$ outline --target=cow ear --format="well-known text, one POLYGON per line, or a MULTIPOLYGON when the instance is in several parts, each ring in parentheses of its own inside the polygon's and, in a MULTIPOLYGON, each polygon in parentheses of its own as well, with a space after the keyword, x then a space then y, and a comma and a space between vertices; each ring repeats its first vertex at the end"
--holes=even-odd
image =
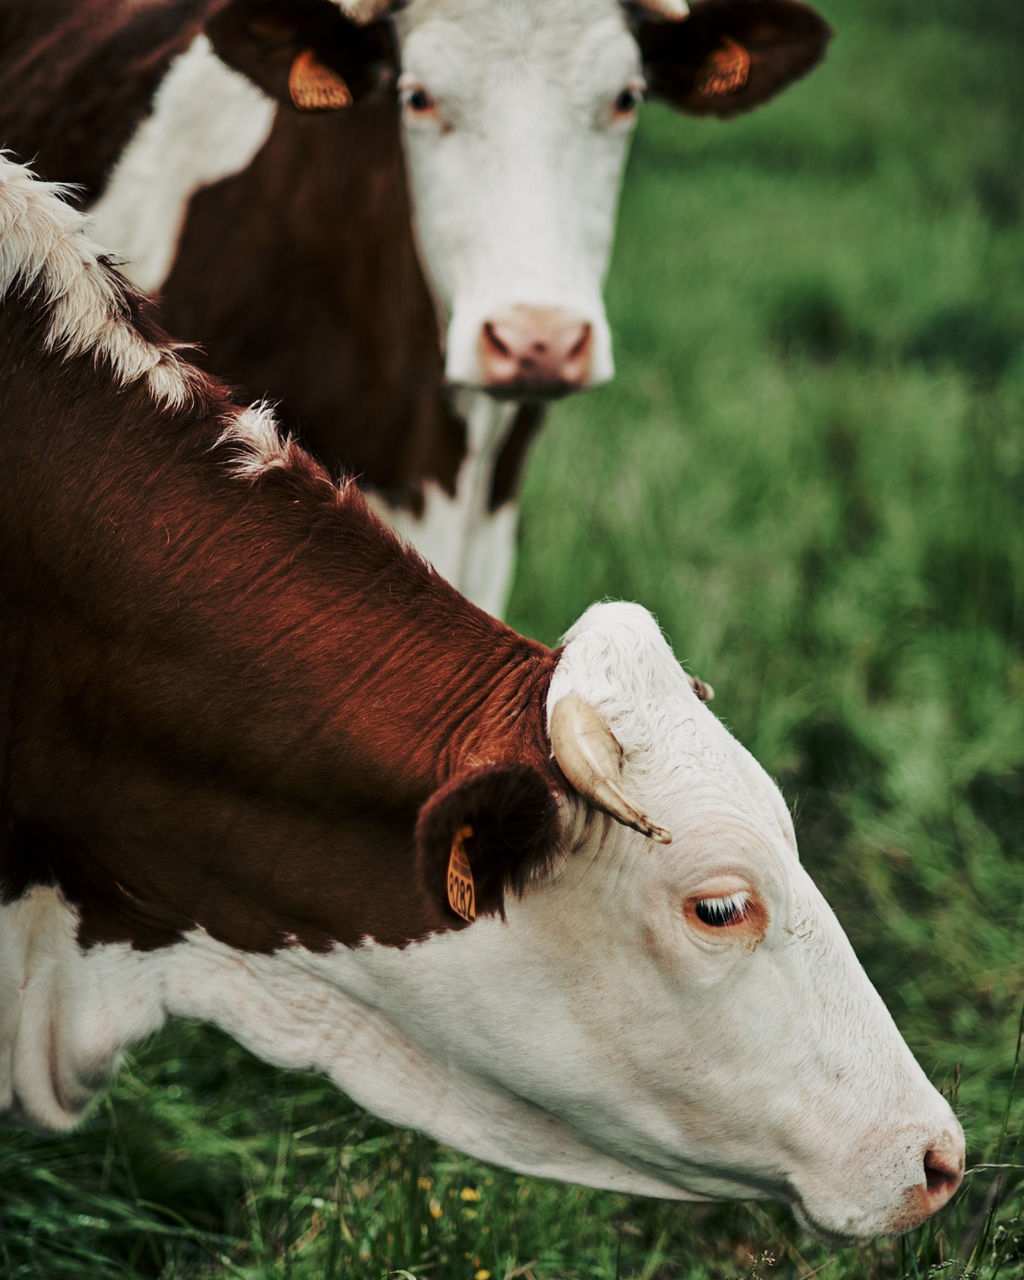
POLYGON ((277 101, 304 111, 336 110, 364 99, 394 81, 398 61, 390 26, 386 20, 360 25, 344 15, 336 5, 319 0, 233 0, 207 23, 206 32, 216 53, 226 64, 241 72, 277 101))
POLYGON ((635 33, 643 55, 649 96, 664 101, 685 113, 729 117, 759 106, 810 70, 824 55, 832 30, 812 8, 796 0, 706 0, 694 5, 688 18, 677 21, 643 21, 635 33))
POLYGON ((479 915, 503 913, 506 892, 521 893, 532 876, 546 869, 559 846, 558 806, 549 781, 529 765, 510 763, 466 769, 440 787, 421 808, 416 829, 418 869, 423 886, 453 921, 459 916, 468 921, 479 915))

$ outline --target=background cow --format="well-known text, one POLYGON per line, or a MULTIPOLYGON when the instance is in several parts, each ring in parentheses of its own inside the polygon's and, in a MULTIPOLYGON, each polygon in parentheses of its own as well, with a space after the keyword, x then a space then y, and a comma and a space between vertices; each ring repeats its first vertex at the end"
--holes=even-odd
POLYGON ((143 5, 85 0, 3 0, 0 4, 0 143, 36 160, 45 177, 79 183, 93 206, 96 238, 120 252, 135 283, 163 294, 162 314, 169 327, 201 341, 213 366, 254 397, 268 393, 280 402, 283 418, 331 469, 345 468, 373 493, 376 507, 456 585, 493 612, 502 610, 511 573, 520 469, 546 400, 612 376, 611 337, 601 298, 621 174, 640 99, 646 94, 690 114, 726 117, 761 104, 821 58, 829 30, 811 9, 792 0, 704 0, 689 17, 678 1, 623 8, 617 0, 522 0, 497 6, 486 0, 415 0, 393 18, 359 26, 327 0, 159 0, 143 5))
POLYGON ((129 1043, 175 1014, 212 1020, 274 1063, 317 1068, 377 1113, 519 1170, 673 1198, 777 1197, 828 1239, 859 1240, 912 1227, 948 1200, 963 1174, 963 1137, 950 1109, 919 1069, 797 857, 792 825, 777 788, 702 703, 647 612, 635 604, 594 606, 570 631, 560 652, 522 638, 466 601, 373 518, 353 484, 338 486, 259 409, 241 410, 154 328, 143 307, 81 233, 81 219, 18 165, 0 162, 0 390, 5 408, 0 448, 3 818, 0 852, 0 1108, 47 1129, 73 1125, 129 1043))

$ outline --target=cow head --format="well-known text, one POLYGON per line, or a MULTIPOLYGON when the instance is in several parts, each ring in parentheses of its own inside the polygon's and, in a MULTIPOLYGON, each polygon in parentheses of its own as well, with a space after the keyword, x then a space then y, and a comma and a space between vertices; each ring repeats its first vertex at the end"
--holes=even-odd
POLYGON ((338 8, 318 0, 235 0, 209 27, 220 52, 278 97, 303 109, 342 109, 384 85, 397 95, 419 254, 442 322, 448 381, 512 398, 551 397, 608 380, 613 372, 611 337, 602 299, 623 165, 641 101, 648 96, 690 114, 726 117, 757 107, 809 69, 822 57, 830 29, 800 0, 702 0, 689 15, 683 0, 525 0, 499 5, 490 0, 412 0, 388 19, 389 0, 341 0, 338 8), (396 44, 389 54, 382 36, 390 22, 396 44), (390 75, 378 74, 391 57, 390 75))
POLYGON ((450 381, 517 397, 558 394, 606 381, 613 372, 611 336, 602 301, 622 171, 641 101, 647 93, 691 112, 729 114, 758 104, 818 60, 828 29, 802 4, 707 0, 691 16, 668 21, 645 6, 626 9, 614 0, 536 0, 497 6, 489 0, 415 0, 395 18, 401 52, 400 100, 407 167, 422 262, 447 320, 446 372, 450 381), (729 63, 725 51, 735 51, 733 81, 714 70, 729 63))
POLYGON ((455 1107, 433 1130, 515 1168, 611 1187, 690 1199, 767 1198, 785 1200, 811 1229, 837 1242, 911 1229, 950 1198, 963 1173, 964 1137, 948 1105, 926 1080, 859 964, 834 915, 799 862, 791 819, 776 786, 699 699, 646 611, 628 604, 592 607, 570 633, 550 686, 548 709, 554 754, 572 783, 557 795, 560 853, 551 861, 552 818, 541 785, 518 770, 477 768, 463 785, 439 792, 420 819, 421 857, 438 893, 449 846, 461 842, 484 887, 480 910, 497 907, 493 885, 506 861, 513 881, 499 916, 483 917, 456 933, 417 945, 417 990, 397 995, 420 1014, 415 1035, 439 1061, 460 1064, 455 1107), (452 1000, 452 1011, 425 1030, 421 1002, 452 1000), (487 825, 496 803, 521 826, 487 825))

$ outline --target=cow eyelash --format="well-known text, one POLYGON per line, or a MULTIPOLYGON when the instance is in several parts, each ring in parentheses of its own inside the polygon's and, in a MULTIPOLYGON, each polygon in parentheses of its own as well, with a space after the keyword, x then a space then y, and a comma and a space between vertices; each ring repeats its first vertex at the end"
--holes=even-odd
POLYGON ((716 897, 697 900, 694 905, 695 916, 705 925, 714 928, 728 927, 742 922, 746 917, 751 896, 743 890, 723 897, 716 897))

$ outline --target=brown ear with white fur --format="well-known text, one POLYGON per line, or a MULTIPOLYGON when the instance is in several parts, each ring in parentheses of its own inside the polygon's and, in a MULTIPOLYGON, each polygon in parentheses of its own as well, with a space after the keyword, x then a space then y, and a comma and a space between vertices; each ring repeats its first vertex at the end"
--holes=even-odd
POLYGON ((643 55, 649 95, 687 113, 725 118, 756 108, 805 74, 823 58, 832 30, 812 7, 795 0, 705 0, 693 5, 689 17, 674 21, 641 21, 634 30, 643 55))
POLYGON ((397 56, 389 23, 381 20, 365 24, 352 20, 331 0, 232 0, 206 23, 206 32, 219 58, 245 75, 270 96, 301 111, 330 111, 345 108, 393 84, 397 67, 397 56))

